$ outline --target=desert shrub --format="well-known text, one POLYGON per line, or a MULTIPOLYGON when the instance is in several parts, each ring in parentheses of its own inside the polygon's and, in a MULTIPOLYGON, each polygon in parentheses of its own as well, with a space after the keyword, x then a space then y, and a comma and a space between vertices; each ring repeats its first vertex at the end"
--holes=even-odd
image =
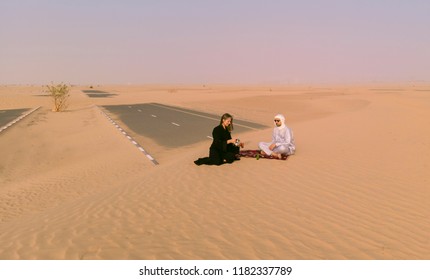
POLYGON ((64 83, 59 83, 61 84, 53 85, 47 85, 48 90, 48 94, 52 97, 54 104, 54 106, 53 111, 57 112, 65 110, 67 107, 67 101, 70 95, 69 94, 70 88, 64 83))

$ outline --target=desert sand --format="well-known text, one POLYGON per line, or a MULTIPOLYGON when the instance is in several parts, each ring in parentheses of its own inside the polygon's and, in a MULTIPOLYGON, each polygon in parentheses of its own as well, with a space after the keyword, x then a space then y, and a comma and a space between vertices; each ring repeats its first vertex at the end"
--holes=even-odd
MULTIPOLYGON (((226 86, 220 85, 170 86, 97 86, 93 89, 116 94, 108 98, 90 98, 80 90, 90 88, 82 86, 72 87, 68 110, 60 113, 52 112, 51 100, 44 94, 42 86, 4 86, 0 87, 0 109, 41 108, 0 134, 0 259, 318 259, 430 259, 430 85, 292 86, 226 86), (297 148, 296 154, 285 161, 244 158, 230 165, 214 166, 195 166, 192 161, 207 154, 211 139, 176 149, 165 149, 153 141, 134 134, 134 138, 160 162, 156 167, 106 119, 97 106, 119 104, 132 104, 154 102, 222 115, 226 111, 238 118, 272 126, 273 115, 280 113, 285 114, 287 124, 294 132, 297 148)), ((272 127, 237 135, 245 142, 246 148, 256 149, 258 141, 270 141, 272 127)))

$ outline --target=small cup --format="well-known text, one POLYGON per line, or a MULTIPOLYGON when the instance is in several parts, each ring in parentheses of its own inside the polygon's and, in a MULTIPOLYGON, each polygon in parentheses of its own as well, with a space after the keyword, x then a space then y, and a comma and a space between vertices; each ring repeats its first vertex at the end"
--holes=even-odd
POLYGON ((240 139, 236 139, 235 144, 235 146, 239 146, 240 144, 240 139))

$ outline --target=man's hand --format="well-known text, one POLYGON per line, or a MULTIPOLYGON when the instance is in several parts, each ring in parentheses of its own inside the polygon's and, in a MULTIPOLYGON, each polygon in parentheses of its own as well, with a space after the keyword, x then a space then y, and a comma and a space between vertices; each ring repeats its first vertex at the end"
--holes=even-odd
POLYGON ((272 152, 276 146, 276 144, 274 143, 270 145, 269 148, 272 152))

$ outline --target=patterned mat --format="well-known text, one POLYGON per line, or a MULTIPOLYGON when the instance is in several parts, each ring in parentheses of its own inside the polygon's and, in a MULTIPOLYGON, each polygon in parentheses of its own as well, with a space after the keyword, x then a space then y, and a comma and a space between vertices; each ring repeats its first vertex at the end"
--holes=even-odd
POLYGON ((266 159, 267 159, 286 160, 288 157, 288 155, 282 155, 282 157, 280 158, 272 156, 265 155, 261 155, 260 152, 260 150, 242 150, 238 153, 241 157, 250 158, 256 158, 257 160, 261 158, 266 159))

